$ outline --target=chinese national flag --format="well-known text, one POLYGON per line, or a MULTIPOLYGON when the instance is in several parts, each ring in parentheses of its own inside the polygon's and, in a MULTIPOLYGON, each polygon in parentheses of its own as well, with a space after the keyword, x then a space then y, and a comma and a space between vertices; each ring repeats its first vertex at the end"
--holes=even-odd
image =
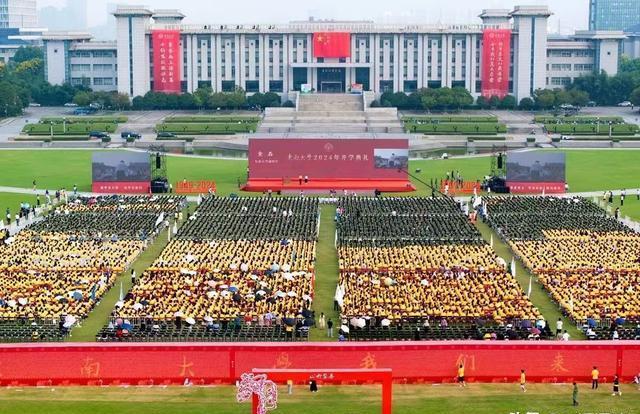
POLYGON ((319 32, 314 33, 313 42, 313 56, 317 58, 345 58, 351 55, 350 47, 351 45, 351 38, 350 33, 344 32, 319 32))

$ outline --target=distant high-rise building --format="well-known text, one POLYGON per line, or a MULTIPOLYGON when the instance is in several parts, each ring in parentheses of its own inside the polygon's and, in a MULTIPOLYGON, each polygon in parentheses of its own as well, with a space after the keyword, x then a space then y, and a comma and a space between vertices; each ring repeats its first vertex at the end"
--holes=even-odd
POLYGON ((0 0, 0 28, 33 28, 38 25, 38 21, 36 7, 36 0, 0 0))
POLYGON ((636 25, 640 24, 640 0, 590 0, 589 25, 589 30, 626 30, 636 25))

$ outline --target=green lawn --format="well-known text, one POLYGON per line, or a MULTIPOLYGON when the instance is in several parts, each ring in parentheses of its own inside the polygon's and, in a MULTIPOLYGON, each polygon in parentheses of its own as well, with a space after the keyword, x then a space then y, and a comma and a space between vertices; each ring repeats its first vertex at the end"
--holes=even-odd
MULTIPOLYGON (((522 393, 517 384, 471 384, 463 390, 456 385, 405 385, 395 384, 393 399, 393 412, 399 414, 426 414, 430 413, 465 414, 501 414, 535 412, 542 414, 606 413, 625 414, 637 413, 640 408, 640 397, 636 388, 629 385, 622 386, 623 396, 611 397, 609 384, 602 384, 600 391, 592 392, 586 384, 581 384, 578 399, 580 403, 579 410, 572 407, 572 386, 567 384, 530 384, 526 393, 522 393)), ((202 388, 166 387, 113 387, 95 388, 91 387, 29 388, 0 388, 0 414, 40 413, 55 414, 162 414, 167 413, 202 414, 206 413, 225 414, 247 414, 251 412, 251 404, 235 402, 235 387, 219 386, 202 388)), ((288 395, 283 387, 279 387, 279 402, 274 414, 324 414, 328 413, 373 414, 380 412, 381 391, 379 386, 321 386, 317 394, 311 394, 302 386, 295 386, 293 395, 288 395)))
MULTIPOLYGON (((36 205, 36 196, 32 194, 26 194, 10 193, 0 192, 0 211, 1 215, 0 218, 6 220, 6 209, 9 208, 11 212, 13 217, 18 210, 22 202, 27 202, 32 205, 36 205)), ((44 196, 40 196, 40 201, 44 204, 45 200, 44 196)))
MULTIPOLYGON (((76 183, 81 191, 91 191, 91 151, 77 150, 1 150, 0 160, 4 173, 0 175, 0 186, 8 186, 30 188, 32 181, 36 177, 39 188, 71 188, 76 183)), ((640 186, 640 151, 628 150, 568 150, 567 155, 567 174, 570 190, 576 192, 626 188, 635 188, 640 186)), ((238 192, 238 180, 245 180, 247 160, 225 160, 201 158, 168 157, 168 170, 170 181, 174 183, 185 178, 189 180, 212 179, 218 183, 218 194, 225 195, 238 192)), ((445 177, 447 171, 458 170, 466 180, 480 180, 490 172, 490 157, 475 157, 473 158, 455 158, 447 160, 419 160, 410 162, 410 171, 420 179, 427 182, 434 178, 440 179, 445 177), (423 169, 421 173, 414 173, 417 168, 423 169)), ((430 193, 422 183, 414 182, 419 191, 411 195, 425 195, 430 193)))

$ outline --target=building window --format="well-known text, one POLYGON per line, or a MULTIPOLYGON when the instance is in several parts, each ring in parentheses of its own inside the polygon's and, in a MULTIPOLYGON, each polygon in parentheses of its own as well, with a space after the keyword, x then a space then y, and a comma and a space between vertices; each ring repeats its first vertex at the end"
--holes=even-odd
POLYGON ((552 64, 551 66, 551 70, 554 71, 571 71, 572 67, 572 65, 570 64, 552 64))
POLYGON ((393 81, 391 80, 380 80, 379 83, 380 87, 380 91, 381 93, 388 92, 393 92, 393 81))
POLYGON ((71 64, 70 67, 71 71, 80 72, 90 72, 91 70, 91 65, 89 64, 71 64))
POLYGON ((594 69, 594 65, 592 64, 574 64, 574 70, 577 71, 586 71, 584 72, 593 71, 594 69))
POLYGON ((259 92, 259 81, 255 80, 246 80, 245 83, 245 91, 248 92, 259 92))
POLYGON ((236 87, 235 81, 231 80, 225 80, 227 81, 222 81, 222 91, 225 92, 234 92, 236 87))
POLYGON ((404 92, 408 93, 412 93, 417 91, 417 81, 413 80, 405 80, 404 83, 404 89, 403 87, 404 92))
POLYGON ((283 81, 279 80, 272 80, 270 81, 269 82, 269 91, 272 92, 283 92, 283 81))
POLYGON ((556 86, 566 86, 570 84, 571 82, 571 78, 569 77, 552 77, 551 80, 551 85, 556 86))

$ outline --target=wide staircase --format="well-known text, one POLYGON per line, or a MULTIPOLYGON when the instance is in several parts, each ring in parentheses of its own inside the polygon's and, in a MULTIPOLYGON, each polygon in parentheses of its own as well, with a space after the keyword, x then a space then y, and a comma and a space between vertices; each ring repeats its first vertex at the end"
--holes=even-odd
POLYGON ((344 94, 306 94, 299 97, 298 110, 283 108, 278 108, 267 111, 258 132, 269 133, 403 133, 403 128, 395 108, 369 108, 365 110, 362 95, 344 94))

